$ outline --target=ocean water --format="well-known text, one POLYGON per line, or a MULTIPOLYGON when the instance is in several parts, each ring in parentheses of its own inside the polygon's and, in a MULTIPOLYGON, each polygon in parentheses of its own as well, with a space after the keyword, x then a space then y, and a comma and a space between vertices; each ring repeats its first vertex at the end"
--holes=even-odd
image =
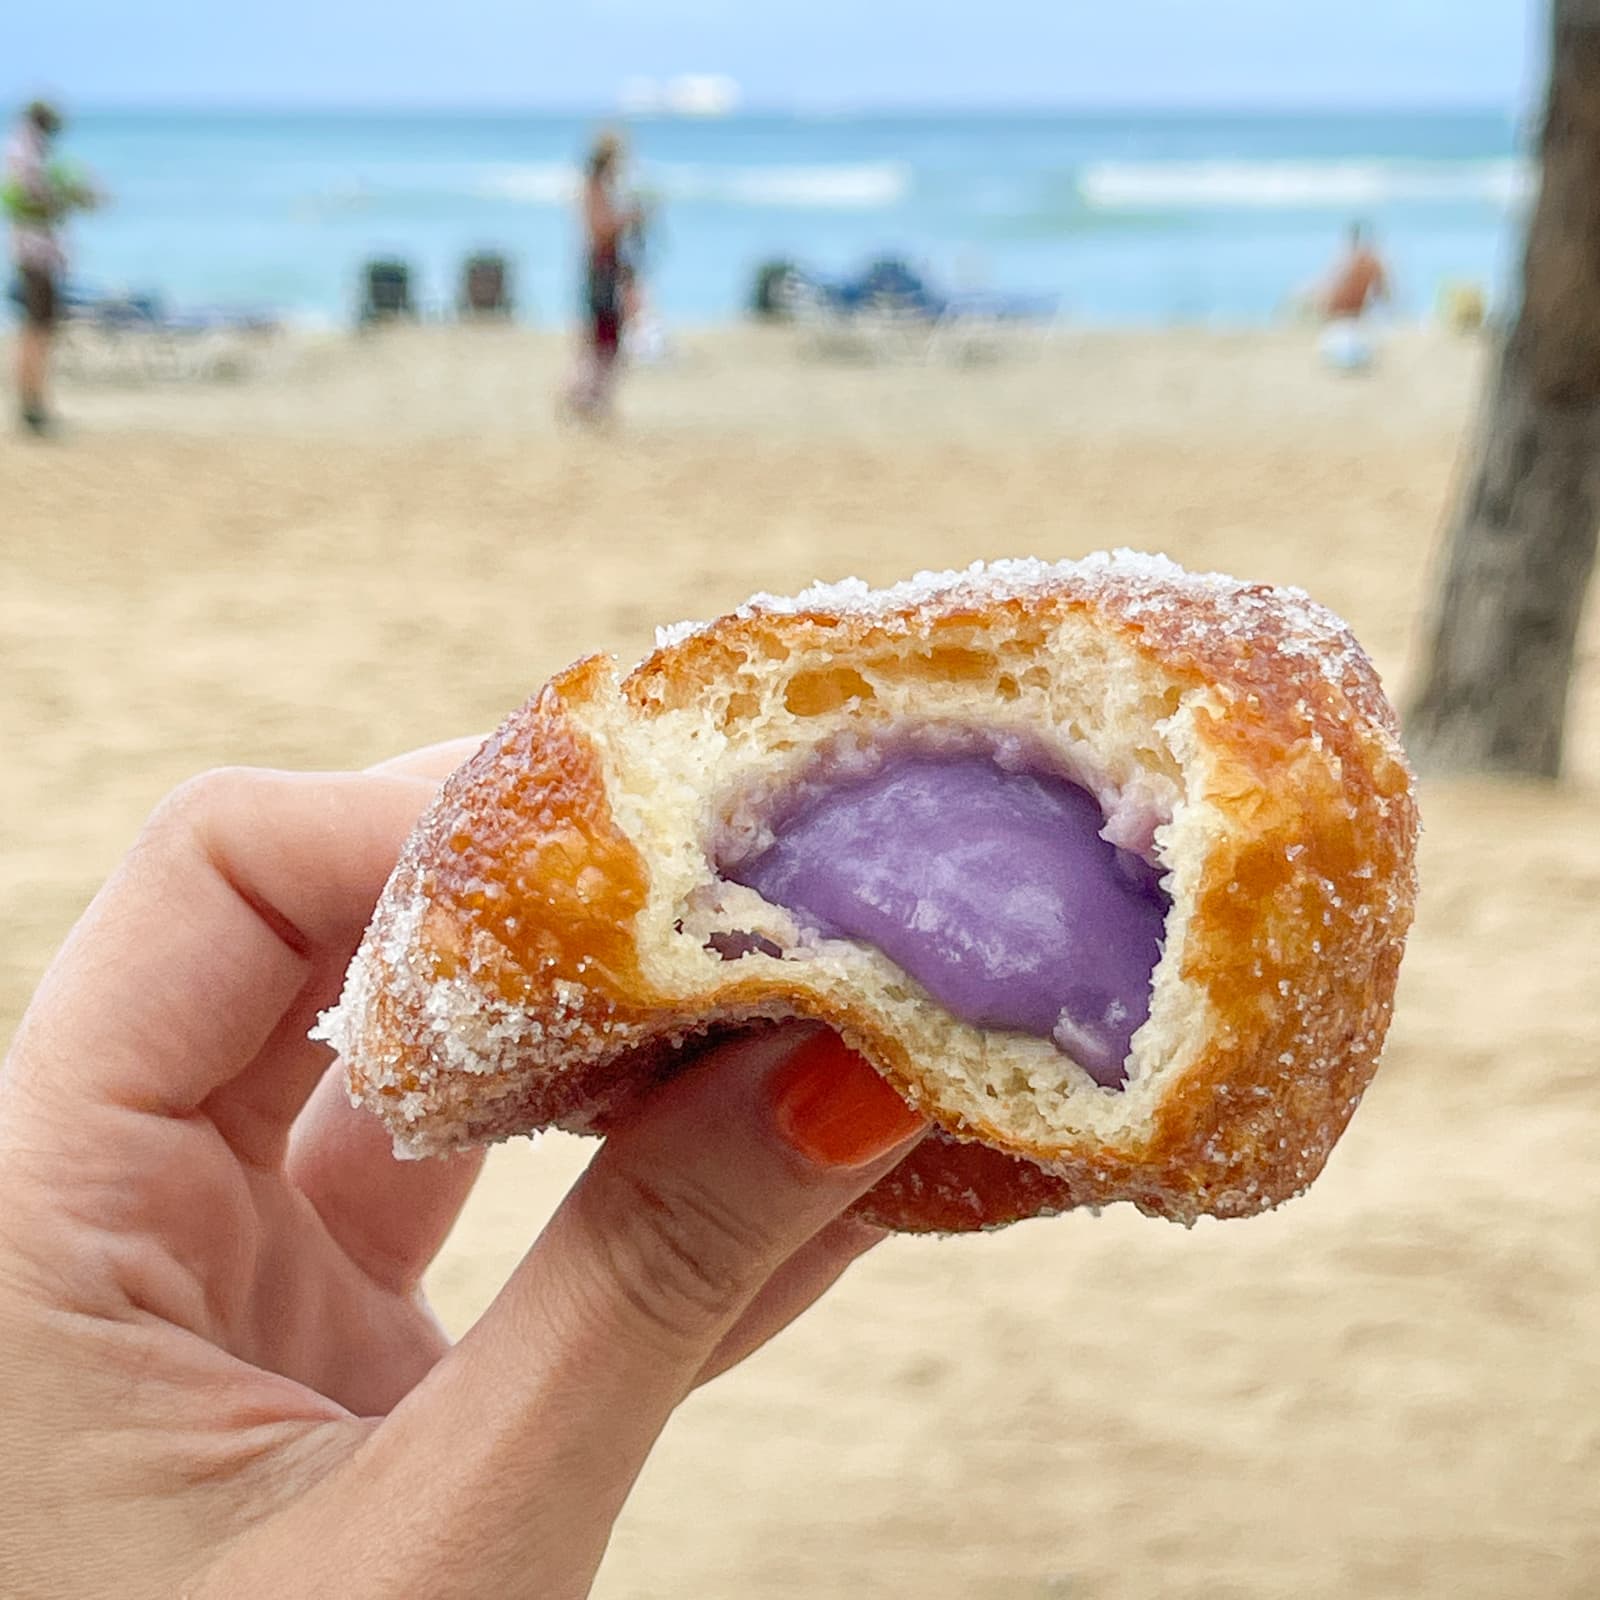
MULTIPOLYGON (((1401 314, 1425 315, 1445 279, 1472 278, 1502 294, 1532 182, 1516 122, 1501 113, 1294 115, 1094 114, 644 118, 629 123, 635 183, 658 207, 649 274, 659 306, 677 322, 721 321, 743 308, 756 264, 776 255, 842 273, 884 252, 907 255, 943 283, 1057 293, 1071 317, 1091 324, 1263 323, 1327 265, 1349 218, 1369 220, 1394 269, 1401 314)), ((409 259, 426 303, 447 305, 464 255, 489 247, 514 259, 524 318, 546 324, 569 321, 578 298, 573 201, 589 120, 532 114, 139 113, 82 114, 73 125, 66 153, 96 171, 115 203, 74 227, 76 275, 109 288, 159 291, 176 303, 263 302, 297 315, 339 321, 352 314, 361 261, 379 253, 409 259)))

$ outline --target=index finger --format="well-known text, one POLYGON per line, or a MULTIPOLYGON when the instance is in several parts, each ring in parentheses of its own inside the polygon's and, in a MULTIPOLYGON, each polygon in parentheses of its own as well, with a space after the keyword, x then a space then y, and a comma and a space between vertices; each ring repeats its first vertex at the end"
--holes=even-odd
POLYGON ((253 1061, 317 963, 355 945, 410 829, 437 787, 429 778, 387 774, 308 775, 230 768, 186 784, 158 808, 134 847, 79 921, 47 973, 17 1032, 9 1066, 36 1094, 119 1106, 170 1116, 186 1116, 253 1061))
POLYGON ((366 769, 370 773, 429 778, 441 781, 476 754, 486 741, 486 736, 476 735, 439 742, 385 760, 366 769))

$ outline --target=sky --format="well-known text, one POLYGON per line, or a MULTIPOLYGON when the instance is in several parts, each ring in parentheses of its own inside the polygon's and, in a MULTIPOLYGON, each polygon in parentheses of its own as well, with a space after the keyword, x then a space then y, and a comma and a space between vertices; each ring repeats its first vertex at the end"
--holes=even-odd
POLYGON ((1346 0, 1342 6, 1311 7, 1289 0, 785 0, 276 0, 269 6, 232 6, 212 0, 5 0, 0 92, 11 100, 45 90, 77 105, 396 106, 610 108, 626 78, 694 72, 731 74, 751 106, 849 109, 927 106, 1158 107, 1525 106, 1538 59, 1542 0, 1346 0))

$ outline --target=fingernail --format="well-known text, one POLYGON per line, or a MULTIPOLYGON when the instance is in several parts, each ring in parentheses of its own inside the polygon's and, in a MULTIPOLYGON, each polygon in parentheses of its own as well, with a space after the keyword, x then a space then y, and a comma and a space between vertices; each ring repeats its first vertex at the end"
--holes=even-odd
POLYGON ((857 1167, 865 1165, 912 1137, 926 1123, 873 1068, 831 1032, 821 1031, 808 1036, 775 1074, 770 1085, 776 1124, 787 1142, 813 1163, 826 1167, 857 1167))

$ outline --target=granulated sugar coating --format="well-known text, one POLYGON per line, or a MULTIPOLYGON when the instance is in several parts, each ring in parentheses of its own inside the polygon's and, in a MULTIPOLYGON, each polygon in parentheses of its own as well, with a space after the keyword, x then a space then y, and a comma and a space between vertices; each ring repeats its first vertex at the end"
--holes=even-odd
MULTIPOLYGON (((891 620, 897 612, 956 602, 980 607, 1002 600, 1035 594, 1067 581, 1121 600, 1131 612, 1182 625, 1194 600, 1209 600, 1203 626, 1214 632, 1213 615, 1220 617, 1223 630, 1252 631, 1257 610, 1267 603, 1259 586, 1223 574, 1190 572, 1165 555, 1121 548, 1076 560, 1048 562, 1026 557, 974 563, 962 571, 921 572, 908 579, 876 589, 858 577, 815 582, 791 597, 757 593, 731 614, 740 617, 815 614, 891 620)), ((1274 587, 1270 604, 1281 616, 1287 609, 1290 628, 1284 648, 1313 656, 1330 682, 1343 683, 1353 655, 1353 642, 1338 617, 1299 588, 1274 587)), ((657 649, 668 648, 710 627, 711 623, 687 621, 657 628, 657 649)))

